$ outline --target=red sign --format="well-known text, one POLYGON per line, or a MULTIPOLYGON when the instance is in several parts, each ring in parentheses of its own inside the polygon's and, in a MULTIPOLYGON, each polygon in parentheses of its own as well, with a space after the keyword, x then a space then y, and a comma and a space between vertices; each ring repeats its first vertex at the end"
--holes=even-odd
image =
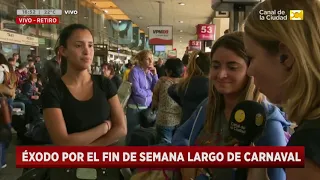
POLYGON ((43 17, 45 16, 29 16, 21 17, 23 16, 19 16, 17 17, 16 18, 16 24, 57 24, 61 23, 59 21, 59 17, 53 16, 43 17))
POLYGON ((182 146, 151 146, 145 147, 141 146, 137 147, 111 146, 97 147, 81 146, 83 147, 43 146, 16 146, 16 168, 76 168, 80 167, 85 168, 121 168, 126 167, 131 168, 189 168, 198 167, 233 168, 237 167, 248 168, 263 168, 270 167, 275 168, 304 167, 304 160, 305 156, 304 147, 279 147, 273 146, 239 147, 195 146, 184 147, 182 146))
POLYGON ((194 40, 190 40, 189 43, 189 50, 201 50, 201 41, 194 40))
POLYGON ((197 30, 198 40, 215 40, 215 36, 216 26, 213 24, 201 24, 197 25, 197 30))

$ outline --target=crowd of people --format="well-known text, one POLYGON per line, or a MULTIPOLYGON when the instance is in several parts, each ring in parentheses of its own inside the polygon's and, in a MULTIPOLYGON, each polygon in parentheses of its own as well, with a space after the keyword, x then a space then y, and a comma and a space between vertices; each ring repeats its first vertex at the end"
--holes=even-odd
MULTIPOLYGON (((85 25, 73 24, 66 27, 61 32, 56 50, 57 56, 51 63, 51 70, 45 69, 46 78, 42 77, 36 62, 29 58, 27 64, 22 63, 14 70, 17 54, 7 60, 0 55, 0 82, 9 88, 2 92, 9 100, 9 105, 14 108, 16 102, 22 102, 26 107, 31 103, 43 111, 43 117, 52 145, 105 146, 116 144, 124 136, 126 146, 137 144, 133 141, 147 142, 143 145, 208 146, 235 146, 239 142, 230 135, 228 124, 232 110, 240 101, 249 100, 262 104, 267 114, 267 122, 263 134, 251 146, 305 146, 305 168, 253 168, 248 170, 248 180, 298 180, 302 179, 315 180, 320 178, 320 143, 317 139, 320 133, 320 100, 319 96, 320 82, 320 56, 318 50, 320 46, 320 32, 318 28, 320 20, 320 0, 302 1, 287 0, 285 8, 274 0, 266 0, 255 7, 247 18, 244 27, 244 32, 227 32, 214 43, 210 54, 195 50, 190 54, 186 53, 182 60, 175 58, 159 61, 155 64, 153 60, 153 52, 146 50, 140 51, 132 61, 120 68, 118 74, 115 66, 111 63, 101 64, 101 75, 93 75, 87 70, 91 66, 94 54, 92 33, 85 25), (276 8, 304 9, 304 21, 259 21, 259 10, 272 10, 276 8), (123 82, 129 82, 131 86, 128 103, 121 106, 117 92, 123 82), (155 113, 156 115, 151 124, 144 124, 145 113, 155 113), (292 136, 287 133, 293 122, 298 126, 292 136), (57 66, 60 73, 47 73, 57 72, 57 66), (16 78, 9 78, 12 74, 16 78), (122 106, 126 107, 125 113, 122 106)), ((219 180, 234 180, 234 169, 228 168, 205 169, 197 167, 181 170, 182 179, 193 179, 204 177, 219 180)), ((52 169, 49 176, 54 179, 61 177, 64 173, 63 169, 52 169)), ((25 118, 32 118, 27 111, 25 118)))

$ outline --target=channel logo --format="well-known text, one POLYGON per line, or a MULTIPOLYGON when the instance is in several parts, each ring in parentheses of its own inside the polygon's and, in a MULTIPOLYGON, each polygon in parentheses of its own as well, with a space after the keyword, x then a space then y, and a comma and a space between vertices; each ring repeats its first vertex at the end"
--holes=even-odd
POLYGON ((290 20, 303 20, 303 10, 290 10, 290 20))

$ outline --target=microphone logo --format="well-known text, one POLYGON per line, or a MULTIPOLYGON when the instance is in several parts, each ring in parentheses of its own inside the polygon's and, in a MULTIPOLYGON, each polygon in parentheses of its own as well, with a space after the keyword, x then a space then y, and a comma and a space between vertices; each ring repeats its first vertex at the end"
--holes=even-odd
POLYGON ((245 119, 245 112, 244 111, 240 109, 241 110, 238 110, 236 111, 234 119, 237 121, 235 122, 242 123, 245 119))
POLYGON ((256 126, 260 126, 263 125, 264 121, 263 115, 259 113, 257 115, 256 113, 255 122, 256 126))

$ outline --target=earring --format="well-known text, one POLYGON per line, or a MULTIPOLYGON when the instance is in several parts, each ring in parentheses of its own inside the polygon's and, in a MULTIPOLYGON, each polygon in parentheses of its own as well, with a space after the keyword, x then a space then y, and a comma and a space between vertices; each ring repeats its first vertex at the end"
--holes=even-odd
POLYGON ((283 64, 288 58, 288 56, 284 54, 280 56, 280 63, 283 64))

